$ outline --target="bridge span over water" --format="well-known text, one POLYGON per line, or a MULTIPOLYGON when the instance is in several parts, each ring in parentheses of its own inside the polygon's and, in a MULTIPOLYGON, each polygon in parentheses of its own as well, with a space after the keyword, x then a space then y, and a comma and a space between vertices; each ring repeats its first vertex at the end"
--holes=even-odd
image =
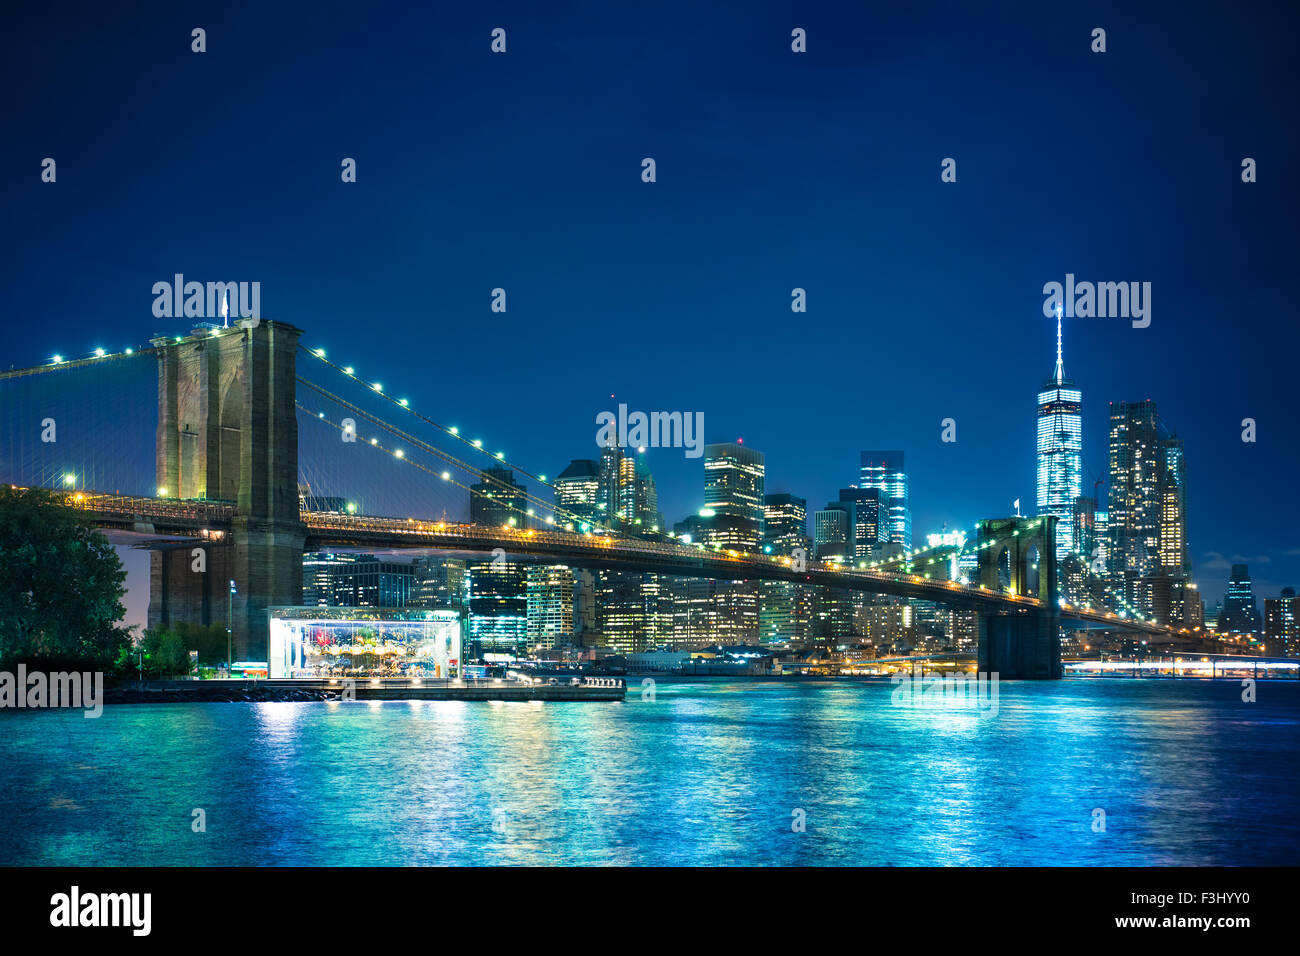
MULTIPOLYGON (((496 454, 481 468, 465 459, 483 453, 482 444, 411 410, 406 399, 389 398, 378 382, 368 383, 299 344, 300 330, 283 323, 250 318, 229 329, 198 329, 188 336, 157 337, 134 358, 157 365, 155 463, 152 495, 106 494, 88 482, 57 478, 69 450, 32 444, 4 457, 2 481, 59 487, 101 527, 132 533, 151 549, 150 625, 225 621, 229 579, 237 583, 230 620, 238 658, 262 659, 267 645, 267 607, 301 603, 303 552, 323 548, 491 553, 501 549, 513 560, 580 567, 736 580, 776 580, 929 601, 977 613, 980 669, 999 672, 1004 678, 1055 678, 1061 675, 1059 628, 1063 620, 1163 634, 1155 625, 1061 604, 1056 585, 1055 517, 981 520, 968 549, 977 555, 977 567, 969 585, 950 580, 943 562, 913 554, 899 567, 857 568, 687 544, 678 539, 622 533, 617 529, 565 530, 575 517, 549 500, 533 497, 518 526, 493 527, 417 517, 377 517, 301 508, 299 486, 308 463, 299 460, 299 420, 304 396, 329 397, 345 415, 334 422, 323 409, 303 420, 331 425, 345 444, 356 439, 359 426, 375 429, 369 443, 391 463, 418 468, 440 487, 456 486, 474 495, 497 480, 487 467, 507 464, 545 488, 546 481, 496 454), (401 427, 297 371, 299 354, 390 403, 394 413, 413 420, 401 427), (450 453, 416 434, 417 425, 440 433, 459 450, 450 453), (192 572, 189 552, 196 546, 207 551, 204 574, 192 572), (404 449, 421 452, 434 467, 416 462, 404 449)), ((99 365, 92 359, 0 373, 0 381, 83 374, 99 365)), ((26 395, 23 421, 41 422, 45 397, 26 395)))

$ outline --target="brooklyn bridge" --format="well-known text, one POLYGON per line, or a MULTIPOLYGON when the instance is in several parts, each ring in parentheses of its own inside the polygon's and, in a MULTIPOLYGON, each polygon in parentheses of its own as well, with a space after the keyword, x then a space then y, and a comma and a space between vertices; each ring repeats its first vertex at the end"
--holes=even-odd
POLYGON ((200 326, 186 335, 153 338, 147 346, 0 372, 0 403, 7 432, 0 448, 0 482, 52 489, 117 539, 150 550, 150 625, 227 622, 240 660, 266 657, 269 607, 301 604, 303 553, 328 548, 507 554, 512 561, 732 580, 778 580, 934 602, 977 614, 979 668, 1004 678, 1058 678, 1061 674, 1059 634, 1062 626, 1124 628, 1156 639, 1170 632, 1134 615, 1068 605, 1057 592, 1055 518, 996 517, 978 521, 962 546, 915 550, 863 567, 706 546, 663 532, 633 534, 566 511, 547 496, 525 493, 517 519, 497 527, 457 520, 468 497, 494 485, 494 470, 509 467, 544 489, 554 490, 543 474, 521 466, 456 426, 445 425, 384 386, 301 342, 302 331, 284 322, 253 318, 230 327, 200 326), (349 503, 367 486, 368 508, 320 506, 323 494, 302 495, 301 488, 346 490, 349 503), (973 557, 975 572, 957 580, 956 562, 973 557), (205 553, 196 573, 195 548, 205 553))

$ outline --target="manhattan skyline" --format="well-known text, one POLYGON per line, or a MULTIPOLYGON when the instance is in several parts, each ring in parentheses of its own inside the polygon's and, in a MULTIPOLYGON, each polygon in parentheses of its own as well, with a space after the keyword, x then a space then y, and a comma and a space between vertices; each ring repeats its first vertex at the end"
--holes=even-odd
MULTIPOLYGON (((1083 492, 1105 473, 1107 403, 1151 398, 1186 442, 1192 569, 1210 607, 1222 597, 1231 563, 1248 563, 1260 598, 1300 582, 1300 507, 1292 496, 1298 432, 1283 391, 1294 341, 1286 288, 1297 196, 1284 171, 1296 156, 1295 130, 1280 123, 1287 30, 1255 38, 1251 18, 1231 11, 1143 24, 1121 10, 1028 10, 1000 21, 952 10, 927 31, 887 13, 803 14, 766 6, 742 21, 669 4, 648 24, 611 10, 558 18, 533 12, 413 14, 380 25, 361 48, 338 16, 301 24, 286 15, 214 11, 204 58, 167 39, 192 27, 183 13, 56 38, 17 18, 4 68, 20 96, 0 208, 31 231, 4 266, 11 316, 32 318, 9 351, 17 366, 189 330, 150 313, 152 283, 172 276, 261 281, 263 313, 305 328, 308 343, 402 388, 445 420, 472 423, 536 470, 556 475, 571 458, 595 457, 595 416, 614 405, 704 411, 707 442, 743 440, 766 455, 768 491, 789 490, 815 507, 855 480, 861 448, 899 448, 906 453, 916 537, 1034 502, 1034 394, 1053 367, 1055 326, 1042 312, 1043 284, 1065 278, 1152 282, 1152 325, 1138 330, 1122 319, 1065 319, 1066 366, 1083 393, 1083 492), (149 56, 171 79, 147 91, 126 78, 122 58, 149 56), (1212 35, 1223 69, 1204 77, 1191 56, 1212 35), (508 55, 491 59, 486 35, 499 18, 513 37, 508 55), (341 95, 284 107, 305 89, 336 85, 341 95), (1097 24, 1109 30, 1109 51, 1091 54, 1087 34, 1097 24), (789 54, 790 27, 808 30, 809 54, 789 54), (59 158, 58 183, 38 179, 43 156, 59 158), (339 182, 340 158, 357 157, 357 183, 339 182), (1259 183, 1240 181, 1243 156, 1259 160, 1259 183), (490 291, 509 290, 508 312, 490 312, 490 291), (808 313, 789 312, 794 287, 807 290, 808 313), (1240 421, 1257 420, 1259 441, 1242 443, 1240 421), (957 182, 939 181, 944 157, 957 159, 957 182), (644 156, 658 162, 656 183, 639 180, 644 156), (957 442, 940 442, 942 419, 956 419, 957 442), (35 60, 70 66, 24 78, 35 60), (79 69, 102 80, 89 91, 75 81, 79 69), (981 122, 997 103, 1002 125, 981 122)), ((651 449, 648 459, 669 524, 703 506, 703 466, 673 450, 651 449)))

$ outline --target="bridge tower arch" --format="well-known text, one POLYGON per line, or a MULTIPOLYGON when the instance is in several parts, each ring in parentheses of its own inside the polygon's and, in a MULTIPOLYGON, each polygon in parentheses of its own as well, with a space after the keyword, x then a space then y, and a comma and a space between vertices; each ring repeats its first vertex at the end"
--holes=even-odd
POLYGON ((1057 517, 1048 515, 1036 518, 1011 518, 991 519, 980 522, 978 533, 978 584, 991 591, 1006 591, 1019 596, 1037 599, 1042 604, 1017 611, 980 613, 978 653, 980 671, 997 672, 1001 679, 1053 679, 1061 676, 1059 633, 1060 619, 1055 542, 1057 517), (1009 586, 999 581, 999 564, 1003 554, 1007 555, 1010 574, 1009 586))
POLYGON ((187 336, 152 339, 158 354, 158 412, 156 470, 158 497, 231 501, 235 506, 230 537, 219 545, 207 542, 206 573, 192 571, 191 546, 151 553, 150 628, 182 621, 205 625, 226 623, 228 602, 232 607, 233 655, 238 660, 266 660, 268 644, 267 607, 301 603, 302 555, 307 532, 299 514, 295 359, 300 330, 286 323, 252 317, 228 329, 199 328, 187 336), (235 584, 234 601, 228 601, 229 581, 235 584))

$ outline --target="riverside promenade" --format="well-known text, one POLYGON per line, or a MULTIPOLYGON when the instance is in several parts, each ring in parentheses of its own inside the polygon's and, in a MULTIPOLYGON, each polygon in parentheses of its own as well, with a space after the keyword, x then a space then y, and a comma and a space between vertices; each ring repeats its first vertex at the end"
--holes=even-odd
POLYGON ((623 678, 585 677, 576 682, 561 678, 552 684, 545 680, 525 681, 500 679, 340 678, 172 680, 154 680, 125 682, 105 689, 105 704, 210 702, 375 701, 410 700, 447 701, 570 701, 593 702, 623 701, 626 694, 626 682, 623 678))

